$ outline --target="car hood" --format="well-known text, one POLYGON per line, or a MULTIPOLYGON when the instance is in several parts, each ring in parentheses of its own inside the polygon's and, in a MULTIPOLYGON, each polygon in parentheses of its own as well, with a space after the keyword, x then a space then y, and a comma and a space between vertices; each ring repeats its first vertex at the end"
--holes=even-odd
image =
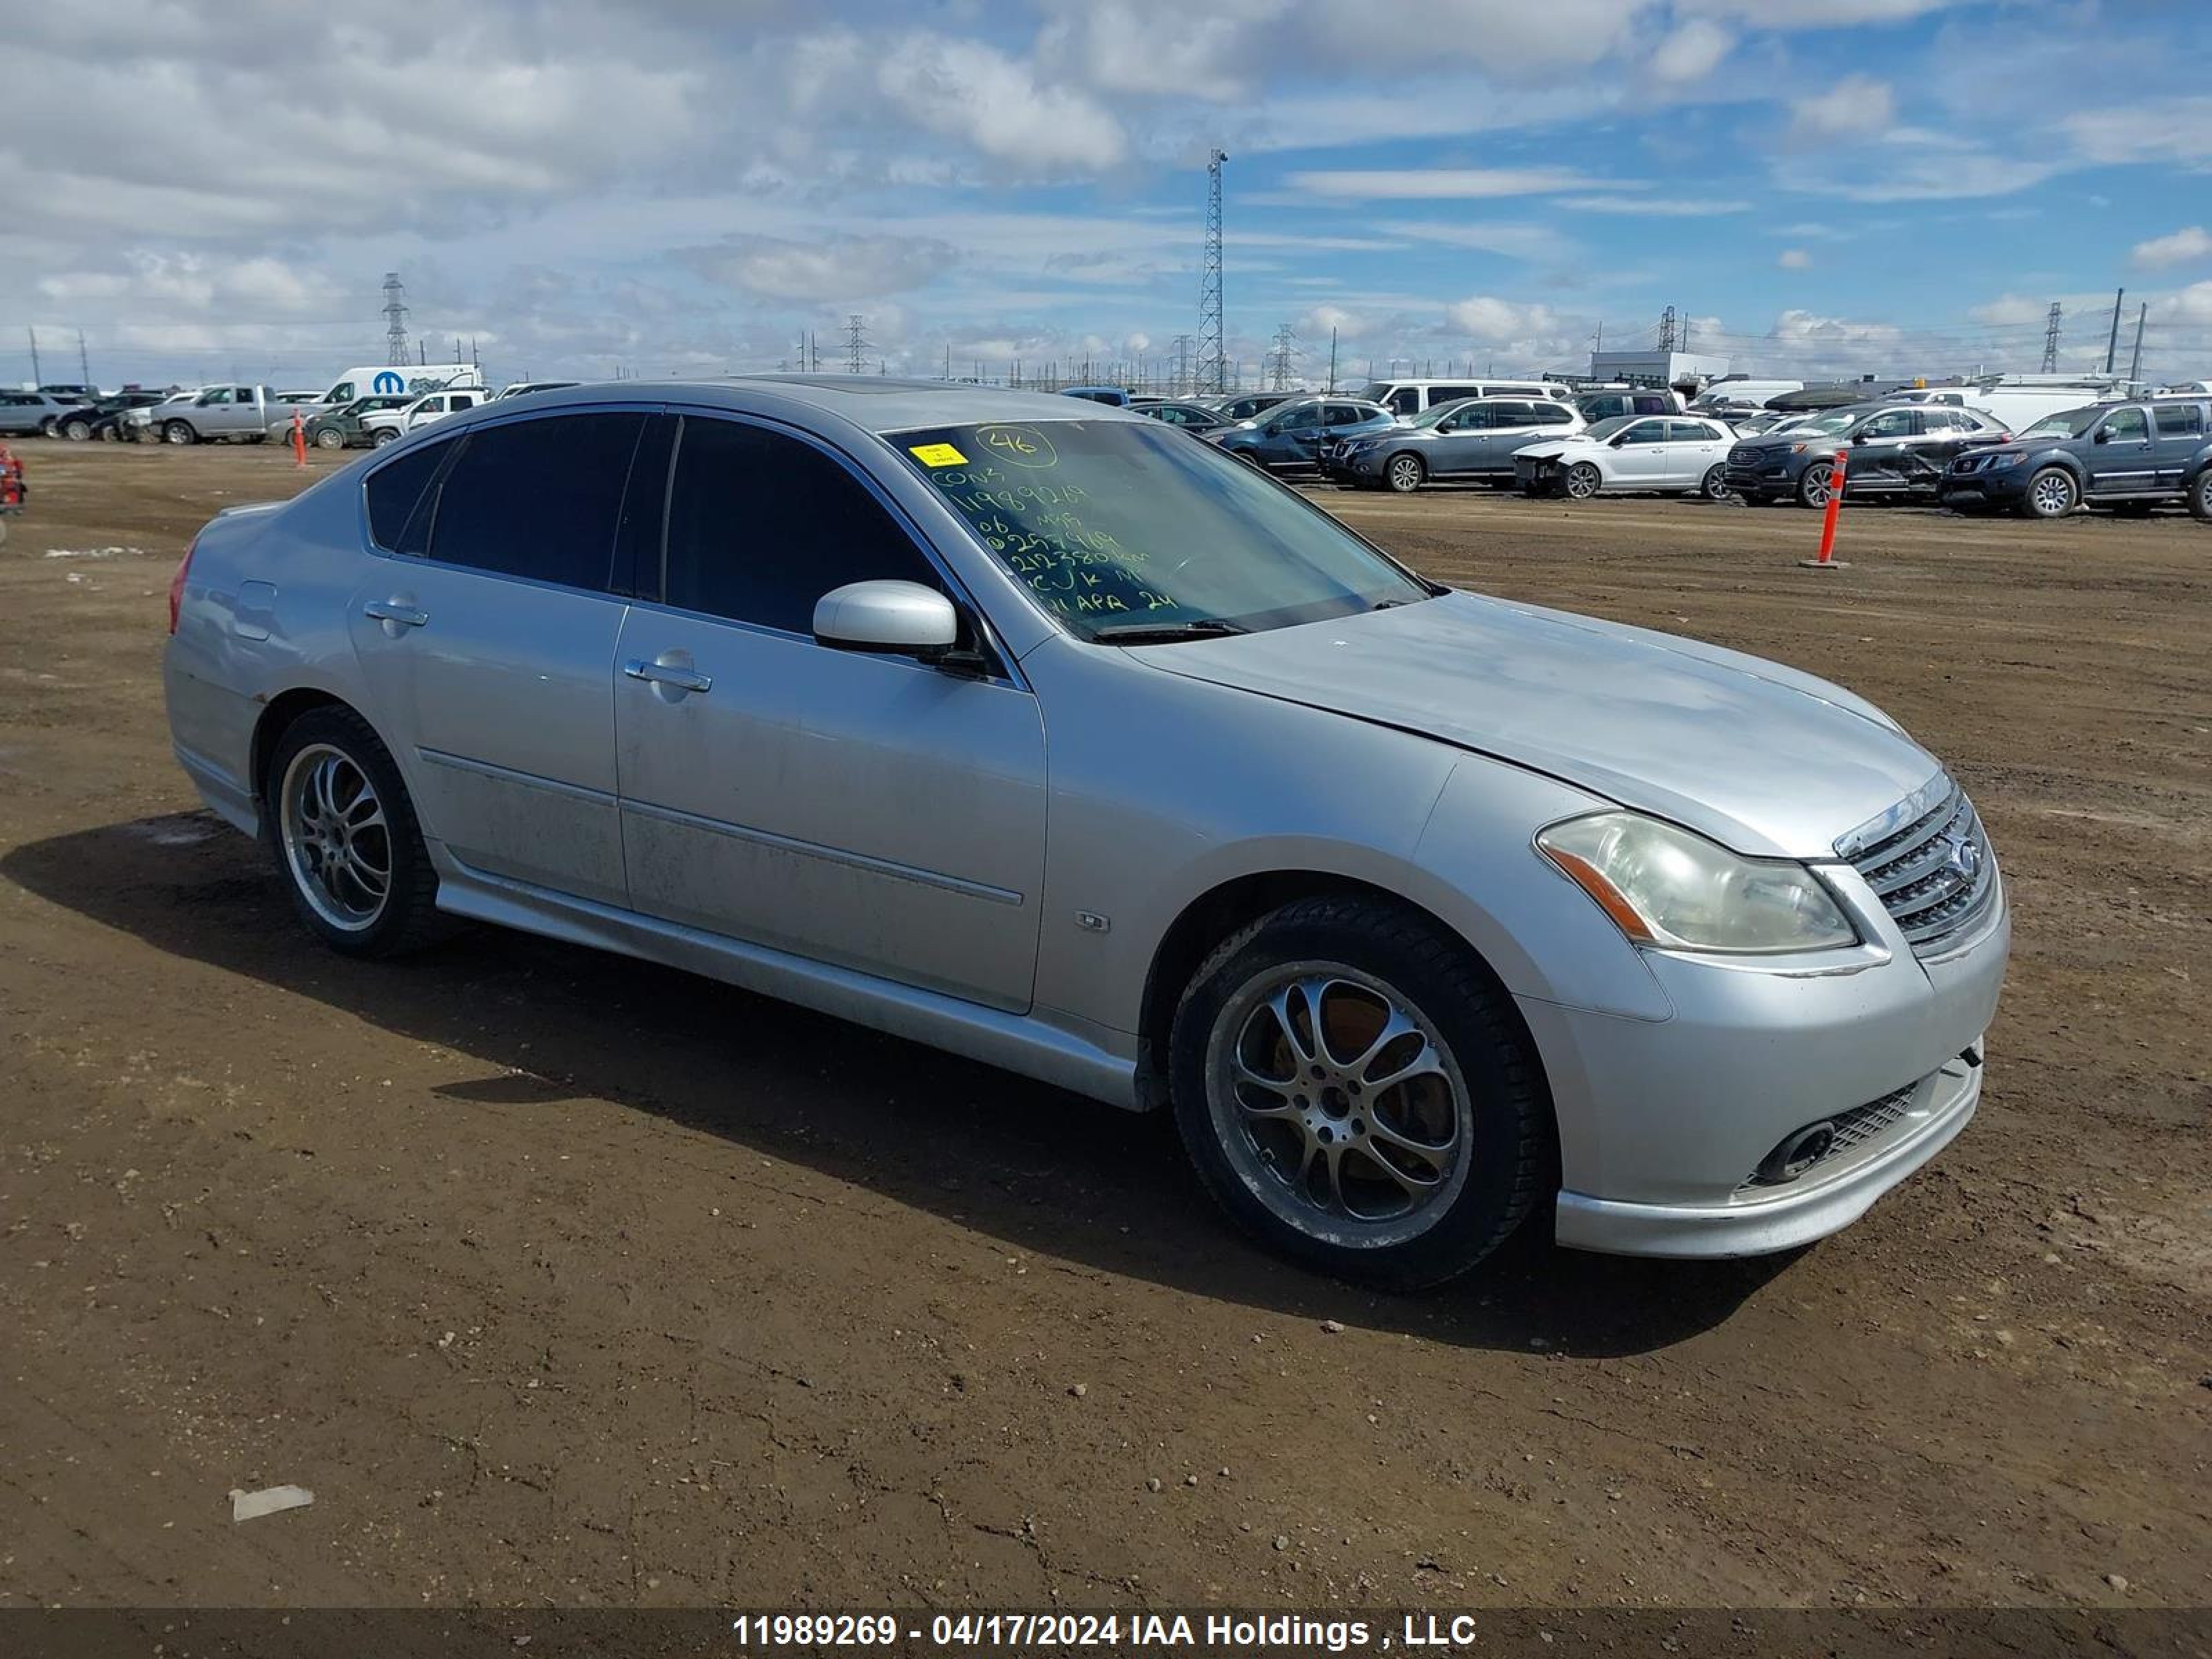
POLYGON ((1393 610, 1217 640, 1131 648, 1130 654, 1158 669, 1424 735, 1532 769, 1699 831, 1747 854, 1832 860, 1835 842, 1931 779, 1939 764, 1871 704, 1834 685, 1785 666, 1676 636, 1456 592, 1393 610))
POLYGON ((1570 448, 1589 448, 1601 446, 1600 441, 1581 434, 1571 434, 1555 438, 1538 440, 1516 448, 1514 453, 1541 458, 1559 454, 1570 448))

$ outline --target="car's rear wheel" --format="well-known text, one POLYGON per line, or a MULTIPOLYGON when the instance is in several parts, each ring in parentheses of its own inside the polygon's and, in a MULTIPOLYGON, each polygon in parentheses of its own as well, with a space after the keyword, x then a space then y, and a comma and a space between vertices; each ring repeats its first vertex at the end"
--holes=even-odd
POLYGON ((1829 462, 1815 462, 1807 467, 1800 478, 1796 489, 1796 499, 1802 506, 1816 508, 1826 507, 1833 485, 1833 467, 1829 462))
POLYGON ((1576 463, 1566 470, 1564 478, 1565 491, 1569 497, 1577 501, 1587 500, 1595 495, 1602 487, 1603 478, 1601 469, 1594 463, 1585 461, 1576 463))
POLYGON ((189 423, 181 420, 172 420, 162 427, 162 439, 171 445, 185 446, 198 442, 198 433, 189 423))
POLYGON ((71 442, 82 442, 90 439, 93 434, 93 429, 90 422, 80 417, 72 417, 62 422, 60 428, 61 436, 71 442))
POLYGON ((2200 521, 2212 522, 2212 466, 2208 466, 2197 477, 2188 492, 2187 503, 2190 513, 2200 521))
POLYGON ((337 449, 343 447, 345 441, 343 433, 335 427, 322 427, 316 431, 314 441, 317 447, 327 449, 337 449))
POLYGON ((2024 498, 2025 509, 2031 517, 2045 520, 2061 518, 2073 512, 2080 503, 2080 490, 2072 476, 2060 466, 2047 466, 2035 474, 2028 482, 2024 498))
POLYGON ((1206 1185, 1235 1219, 1271 1249, 1322 1271, 1406 1290, 1439 1283, 1473 1267, 1510 1235, 1534 1206, 1550 1167, 1550 1122, 1536 1063, 1504 994, 1462 945, 1431 921, 1380 900, 1326 896, 1288 904, 1225 941, 1200 969, 1176 1013, 1170 1040, 1171 1091, 1179 1132, 1206 1185))
POLYGON ((349 709, 327 707, 308 711, 279 738, 270 763, 264 821, 300 917, 325 944, 347 955, 381 957, 413 948, 434 938, 442 927, 434 908, 437 881, 407 791, 388 753, 365 721, 349 709))
POLYGON ((1425 465, 1417 455, 1401 453, 1391 457, 1386 465, 1384 477, 1389 488, 1395 493, 1411 493, 1419 489, 1425 479, 1425 465))
POLYGON ((1705 498, 1712 501, 1722 501, 1729 498, 1731 493, 1728 484, 1725 464, 1716 464, 1707 469, 1701 480, 1699 489, 1705 498))

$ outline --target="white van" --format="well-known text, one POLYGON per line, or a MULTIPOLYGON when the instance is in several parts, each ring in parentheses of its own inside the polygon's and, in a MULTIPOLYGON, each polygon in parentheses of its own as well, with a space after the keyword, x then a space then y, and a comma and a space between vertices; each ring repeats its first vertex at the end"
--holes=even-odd
POLYGON ((1486 379, 1411 379, 1372 380, 1354 396, 1382 405, 1402 421, 1440 404, 1471 398, 1502 396, 1566 400, 1572 395, 1565 385, 1537 380, 1497 380, 1486 379))
POLYGON ((317 400, 325 407, 341 407, 361 397, 425 393, 451 386, 482 388, 481 371, 472 363, 370 365, 347 369, 317 400))

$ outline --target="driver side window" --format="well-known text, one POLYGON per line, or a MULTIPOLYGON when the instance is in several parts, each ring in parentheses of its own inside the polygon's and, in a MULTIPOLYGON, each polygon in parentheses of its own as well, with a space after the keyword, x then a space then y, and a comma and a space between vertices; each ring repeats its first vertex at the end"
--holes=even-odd
POLYGON ((2144 411, 2136 407, 2116 411, 2106 419, 2103 428, 2108 441, 2141 441, 2148 437, 2148 427, 2144 411))
POLYGON ((1914 417, 1910 412, 1893 411, 1875 417, 1863 424, 1856 435, 1871 439, 1885 439, 1910 435, 1913 429, 1914 417))
POLYGON ((1657 444, 1665 441, 1665 427, 1662 422, 1646 420, 1628 428, 1624 435, 1624 442, 1628 445, 1657 444))
POLYGON ((942 592, 945 585, 903 528, 855 476, 824 451, 795 438, 734 420, 689 415, 682 422, 669 500, 664 574, 664 602, 672 606, 811 637, 815 603, 836 586, 867 580, 904 580, 942 592))

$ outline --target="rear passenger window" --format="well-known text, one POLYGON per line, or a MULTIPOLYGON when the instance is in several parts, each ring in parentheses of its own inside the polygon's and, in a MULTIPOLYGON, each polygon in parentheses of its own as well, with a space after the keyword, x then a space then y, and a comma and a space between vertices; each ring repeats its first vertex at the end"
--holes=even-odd
POLYGON ((404 534, 429 482, 452 447, 449 441, 414 448, 378 468, 368 478, 365 491, 371 541, 388 551, 421 551, 422 536, 418 531, 415 546, 407 545, 404 534))
POLYGON ((2204 430, 2203 411, 2197 404, 2173 404, 2154 406, 2154 416, 2159 435, 2168 437, 2198 434, 2204 430))
POLYGON ((616 526, 632 456, 645 416, 641 413, 605 413, 551 417, 479 428, 471 434, 439 489, 428 553, 437 562, 593 590, 608 587, 616 526))
POLYGON ((793 437, 737 421, 687 416, 682 425, 669 503, 664 586, 667 605, 811 637, 815 605, 825 593, 850 582, 883 579, 910 580, 943 591, 938 575, 903 529, 857 478, 829 454, 793 437))
POLYGON ((1525 402, 1508 401, 1492 404, 1494 427, 1508 428, 1535 425, 1534 412, 1532 405, 1525 402))

